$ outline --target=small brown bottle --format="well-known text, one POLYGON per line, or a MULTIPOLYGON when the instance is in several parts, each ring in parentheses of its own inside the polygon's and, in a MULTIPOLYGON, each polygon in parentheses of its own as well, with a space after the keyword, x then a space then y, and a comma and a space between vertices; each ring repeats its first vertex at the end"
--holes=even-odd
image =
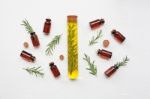
POLYGON ((47 36, 49 34, 51 27, 51 19, 46 19, 46 23, 45 21, 43 31, 47 36))
POLYGON ((117 66, 111 66, 111 67, 107 69, 104 73, 107 77, 109 77, 113 74, 115 73, 118 68, 117 66))
POLYGON ((54 76, 55 77, 59 77, 60 75, 60 73, 56 65, 54 65, 54 62, 50 62, 52 63, 49 63, 50 68, 54 76))
POLYGON ((101 57, 105 59, 110 59, 112 56, 112 52, 102 49, 101 51, 99 48, 97 54, 101 57))
POLYGON ((31 32, 33 33, 30 33, 33 46, 35 47, 39 47, 40 43, 39 42, 38 36, 34 33, 36 32, 31 32))
POLYGON ((121 43, 125 40, 125 38, 119 31, 113 30, 111 32, 112 34, 115 38, 117 40, 121 43))
POLYGON ((92 30, 93 30, 98 28, 105 23, 104 19, 99 19, 92 21, 89 23, 92 30))
POLYGON ((34 62, 36 58, 34 58, 36 57, 31 54, 23 50, 20 55, 21 57, 27 61, 32 62, 34 62))
POLYGON ((31 40, 34 47, 39 47, 40 44, 39 41, 38 37, 35 33, 32 27, 26 19, 24 21, 23 19, 23 24, 20 25, 23 25, 28 33, 30 33, 31 37, 31 40))
POLYGON ((121 66, 125 66, 129 60, 130 59, 126 56, 122 61, 118 62, 106 70, 104 73, 107 77, 109 77, 117 71, 121 66))

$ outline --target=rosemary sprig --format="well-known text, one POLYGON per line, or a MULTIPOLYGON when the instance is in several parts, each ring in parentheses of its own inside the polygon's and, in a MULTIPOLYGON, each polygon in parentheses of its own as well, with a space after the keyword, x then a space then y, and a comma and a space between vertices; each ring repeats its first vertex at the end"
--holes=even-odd
POLYGON ((25 20, 27 19, 23 20, 21 25, 25 26, 26 31, 29 33, 33 33, 35 31, 33 29, 27 20, 25 20))
POLYGON ((129 60, 129 58, 127 56, 124 58, 123 59, 121 62, 118 62, 114 65, 118 68, 121 66, 125 66, 129 60))
POLYGON ((86 57, 82 58, 86 61, 87 61, 87 62, 89 66, 90 67, 86 69, 90 71, 89 73, 96 76, 97 74, 97 68, 95 64, 94 65, 95 61, 91 62, 90 57, 85 54, 83 55, 86 57))
POLYGON ((59 42, 61 37, 61 35, 57 35, 57 37, 56 35, 50 43, 48 43, 47 48, 45 52, 46 52, 46 55, 50 55, 51 54, 52 56, 53 53, 52 52, 55 48, 56 45, 60 43, 59 42))
POLYGON ((38 67, 32 67, 22 68, 25 70, 30 74, 33 75, 33 73, 36 77, 39 76, 43 77, 44 75, 44 73, 40 71, 42 71, 42 70, 40 66, 38 67))
POLYGON ((89 42, 89 46, 92 45, 97 44, 95 43, 99 43, 97 41, 101 36, 102 38, 102 30, 100 30, 100 31, 95 38, 94 35, 91 40, 89 42))

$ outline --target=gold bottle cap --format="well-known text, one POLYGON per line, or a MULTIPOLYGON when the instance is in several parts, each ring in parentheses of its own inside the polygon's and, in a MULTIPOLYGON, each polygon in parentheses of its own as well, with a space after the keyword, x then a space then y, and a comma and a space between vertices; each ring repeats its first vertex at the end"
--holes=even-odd
POLYGON ((70 15, 68 16, 67 17, 67 21, 70 22, 77 22, 77 16, 75 15, 70 15))

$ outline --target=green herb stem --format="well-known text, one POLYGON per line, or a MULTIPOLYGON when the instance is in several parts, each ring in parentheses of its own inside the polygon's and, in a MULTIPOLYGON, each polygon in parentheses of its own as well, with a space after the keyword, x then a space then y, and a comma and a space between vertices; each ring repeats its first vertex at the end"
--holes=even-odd
POLYGON ((93 45, 99 42, 98 41, 98 40, 101 36, 102 38, 102 30, 100 30, 100 31, 95 38, 94 35, 91 40, 89 42, 89 46, 93 45))
POLYGON ((47 48, 45 52, 46 52, 46 55, 52 55, 54 53, 52 53, 55 48, 55 46, 59 44, 61 36, 62 35, 57 35, 57 37, 56 35, 50 43, 48 43, 47 48))
POLYGON ((25 26, 26 31, 29 33, 33 33, 35 31, 33 29, 27 20, 25 20, 27 19, 23 20, 21 25, 25 26))
POLYGON ((83 55, 86 57, 82 58, 88 63, 89 67, 89 68, 86 69, 90 71, 89 73, 96 76, 97 74, 97 68, 94 63, 96 62, 92 61, 94 62, 91 62, 90 57, 85 54, 83 55))
POLYGON ((123 59, 121 62, 118 62, 114 65, 118 68, 122 66, 125 66, 129 60, 129 58, 127 56, 124 58, 123 59))
POLYGON ((36 77, 39 76, 43 77, 44 75, 44 73, 40 71, 42 71, 42 70, 40 66, 38 67, 32 67, 22 68, 25 70, 30 74, 33 75, 33 73, 36 77))

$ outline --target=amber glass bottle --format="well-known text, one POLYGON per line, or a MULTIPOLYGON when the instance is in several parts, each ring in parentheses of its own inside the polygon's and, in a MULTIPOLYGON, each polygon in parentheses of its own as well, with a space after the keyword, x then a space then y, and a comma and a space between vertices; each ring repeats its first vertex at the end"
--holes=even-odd
POLYGON ((96 29, 103 25, 105 23, 104 19, 99 19, 92 21, 89 23, 92 30, 96 29))
POLYGON ((107 77, 109 77, 117 71, 121 66, 125 66, 129 60, 130 59, 126 56, 127 57, 123 58, 123 60, 119 62, 118 62, 106 70, 104 73, 107 77))
POLYGON ((97 54, 101 57, 106 59, 110 59, 112 56, 112 52, 102 49, 101 51, 99 48, 97 54))
POLYGON ((36 58, 34 58, 36 57, 31 54, 25 51, 22 51, 20 55, 21 57, 27 61, 32 62, 34 62, 36 58))
POLYGON ((106 76, 109 77, 113 74, 115 73, 118 68, 117 66, 112 66, 106 70, 105 73, 106 76))
POLYGON ((27 20, 23 20, 23 24, 22 24, 25 28, 28 33, 30 33, 33 46, 35 47, 39 47, 40 44, 39 41, 38 37, 35 33, 33 29, 27 20))
POLYGON ((52 63, 49 63, 50 68, 54 76, 55 77, 59 77, 60 75, 60 73, 57 67, 54 63, 55 62, 50 62, 52 63))
POLYGON ((47 36, 50 32, 51 26, 51 19, 46 19, 46 23, 45 21, 43 31, 47 36))
POLYGON ((119 31, 113 30, 111 32, 112 34, 115 38, 117 40, 121 43, 125 40, 125 38, 119 31))
POLYGON ((35 33, 36 32, 32 32, 31 34, 30 32, 31 36, 32 43, 34 47, 38 47, 40 45, 38 37, 35 33))

